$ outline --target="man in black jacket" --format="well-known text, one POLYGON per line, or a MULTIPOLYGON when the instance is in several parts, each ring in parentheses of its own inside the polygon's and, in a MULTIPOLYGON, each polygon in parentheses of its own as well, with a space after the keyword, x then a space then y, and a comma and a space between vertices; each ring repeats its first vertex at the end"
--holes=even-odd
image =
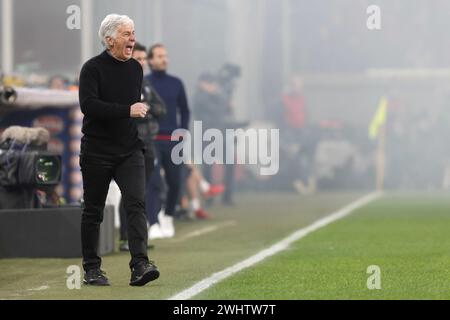
MULTIPOLYGON (((149 206, 151 198, 149 193, 152 192, 148 186, 150 178, 155 166, 156 154, 154 140, 159 129, 159 125, 158 121, 166 115, 166 107, 161 98, 151 85, 148 80, 144 78, 143 80, 141 100, 150 106, 150 109, 145 118, 137 120, 138 121, 137 126, 139 138, 144 142, 146 148, 145 157, 145 170, 146 192, 146 209, 149 226, 157 222, 153 221, 149 206)), ((129 251, 127 231, 127 225, 126 214, 121 201, 120 210, 120 251, 129 251)), ((140 63, 143 69, 147 66, 147 49, 141 44, 136 41, 133 51, 133 58, 140 63)))
POLYGON ((91 285, 109 285, 109 281, 101 269, 101 259, 98 255, 99 228, 103 218, 103 211, 110 181, 114 179, 121 190, 124 208, 127 214, 129 244, 131 256, 130 266, 131 270, 130 285, 141 286, 159 277, 159 272, 154 264, 147 259, 147 232, 144 199, 145 188, 144 143, 139 139, 135 119, 146 117, 149 107, 141 102, 141 92, 143 76, 142 68, 138 62, 131 58, 135 40, 134 22, 128 17, 114 14, 106 17, 101 24, 99 33, 102 43, 106 50, 99 55, 87 61, 83 66, 80 73, 79 90, 80 107, 84 115, 83 121, 80 160, 80 165, 83 177, 84 203, 81 226, 81 234, 83 261, 83 267, 85 271, 84 283, 91 285))

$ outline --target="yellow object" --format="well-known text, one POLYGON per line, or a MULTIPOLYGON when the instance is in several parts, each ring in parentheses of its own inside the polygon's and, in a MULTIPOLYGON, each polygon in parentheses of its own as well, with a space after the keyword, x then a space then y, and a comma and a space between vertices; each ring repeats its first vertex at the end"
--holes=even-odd
POLYGON ((369 136, 372 140, 378 137, 380 130, 380 128, 384 125, 386 121, 387 111, 388 101, 386 97, 382 97, 380 100, 377 110, 369 126, 369 136))
POLYGON ((7 87, 23 87, 25 84, 25 80, 17 76, 4 76, 3 79, 3 85, 7 87))

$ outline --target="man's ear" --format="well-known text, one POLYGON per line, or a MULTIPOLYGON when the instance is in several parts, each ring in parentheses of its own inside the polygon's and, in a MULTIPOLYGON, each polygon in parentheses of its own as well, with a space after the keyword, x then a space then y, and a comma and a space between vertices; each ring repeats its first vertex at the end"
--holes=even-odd
POLYGON ((113 38, 108 36, 107 38, 106 36, 106 40, 109 47, 112 47, 114 43, 114 39, 113 38))

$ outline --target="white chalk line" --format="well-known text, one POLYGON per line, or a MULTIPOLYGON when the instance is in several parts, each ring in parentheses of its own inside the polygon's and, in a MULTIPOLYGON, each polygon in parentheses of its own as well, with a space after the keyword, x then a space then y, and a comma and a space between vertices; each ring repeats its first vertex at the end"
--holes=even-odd
POLYGON ((383 194, 379 192, 374 192, 362 197, 342 208, 316 221, 310 225, 300 229, 268 248, 264 249, 252 256, 234 265, 216 273, 198 282, 192 286, 176 294, 167 300, 186 300, 192 298, 213 285, 221 281, 242 270, 252 266, 262 261, 267 258, 276 254, 288 248, 292 243, 321 228, 348 215, 357 209, 364 206, 380 197, 383 194))
POLYGON ((237 222, 233 220, 229 220, 231 221, 225 221, 225 222, 209 226, 195 230, 182 236, 183 237, 173 239, 171 242, 182 242, 189 239, 197 237, 216 231, 221 228, 226 227, 233 226, 237 224, 237 222))

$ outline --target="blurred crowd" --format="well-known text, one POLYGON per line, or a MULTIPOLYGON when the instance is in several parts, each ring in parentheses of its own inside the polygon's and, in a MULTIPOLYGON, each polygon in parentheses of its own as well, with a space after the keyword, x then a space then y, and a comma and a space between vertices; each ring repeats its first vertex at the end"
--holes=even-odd
MULTIPOLYGON (((235 191, 285 191, 308 195, 320 190, 367 189, 373 188, 375 171, 374 155, 377 141, 370 141, 367 132, 368 123, 345 122, 325 117, 313 119, 305 79, 301 74, 293 73, 272 104, 273 111, 261 120, 269 126, 280 129, 280 170, 277 175, 269 177, 259 175, 248 165, 205 165, 183 164, 178 182, 180 191, 174 217, 178 219, 207 219, 217 196, 221 196, 222 204, 229 206, 235 205, 234 196, 235 191)), ((450 150, 447 146, 446 140, 449 117, 447 106, 450 96, 445 88, 428 94, 429 99, 413 109, 403 93, 390 95, 387 123, 386 166, 386 187, 393 189, 450 189, 450 150)), ((234 94, 241 75, 241 68, 235 64, 226 63, 215 71, 205 71, 199 75, 192 95, 189 99, 192 116, 190 121, 202 121, 204 129, 251 128, 255 123, 236 120, 235 113, 234 94)), ((60 75, 45 76, 32 74, 26 77, 2 75, 2 84, 6 86, 78 91, 78 77, 60 75)), ((160 201, 164 203, 170 188, 164 168, 158 168, 161 185, 158 189, 160 201)), ((140 52, 143 56, 145 75, 149 74, 147 51, 145 47, 140 52)), ((164 232, 153 228, 149 239, 164 237, 164 232)))

